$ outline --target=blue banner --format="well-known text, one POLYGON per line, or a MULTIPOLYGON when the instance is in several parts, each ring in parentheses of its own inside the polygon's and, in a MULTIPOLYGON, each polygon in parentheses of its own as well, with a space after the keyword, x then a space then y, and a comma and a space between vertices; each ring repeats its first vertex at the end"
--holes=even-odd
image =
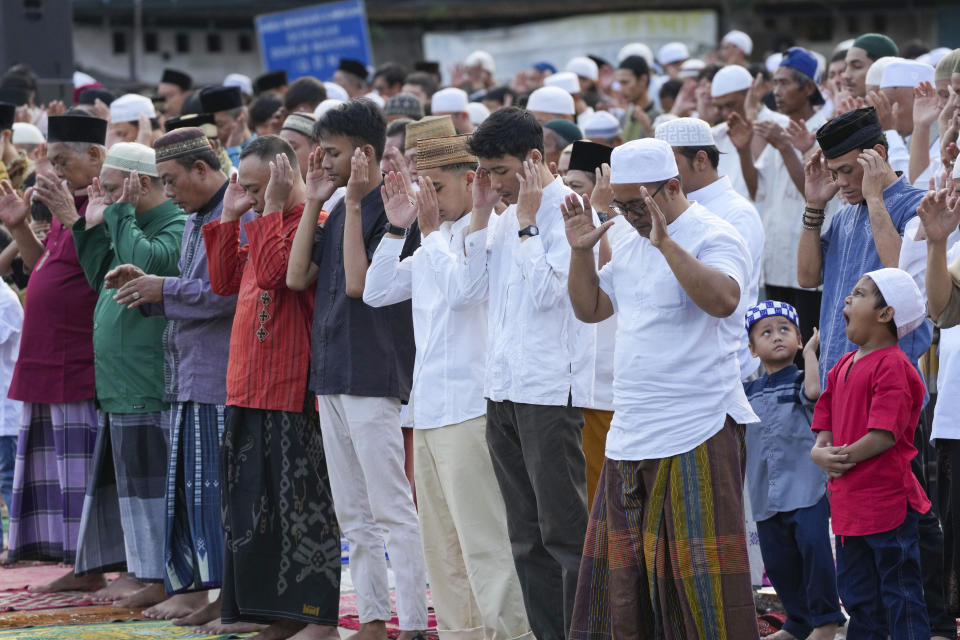
POLYGON ((286 70, 289 80, 308 75, 324 80, 331 80, 341 58, 356 59, 369 66, 373 63, 364 0, 343 0, 292 10, 256 16, 255 23, 263 64, 266 71, 286 70))

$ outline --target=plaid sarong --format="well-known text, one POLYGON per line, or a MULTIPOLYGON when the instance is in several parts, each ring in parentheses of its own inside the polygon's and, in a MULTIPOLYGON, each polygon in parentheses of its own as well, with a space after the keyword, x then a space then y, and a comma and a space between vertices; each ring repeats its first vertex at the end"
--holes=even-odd
POLYGON ((168 433, 160 412, 127 414, 100 412, 100 427, 95 450, 93 472, 85 495, 75 570, 76 575, 108 571, 128 571, 142 582, 159 582, 163 580, 163 549, 168 433))
POLYGON ((188 402, 172 404, 170 409, 162 415, 171 436, 171 443, 167 478, 164 553, 164 580, 167 593, 171 594, 186 591, 220 587, 222 578, 224 541, 220 502, 220 444, 224 429, 224 406, 188 402))
POLYGON ((722 430, 692 451, 665 459, 638 461, 605 461, 585 540, 570 635, 570 639, 627 638, 677 640, 755 640, 759 638, 747 556, 742 497, 742 482, 736 425, 729 417, 722 430))
POLYGON ((24 403, 22 424, 18 438, 12 503, 10 507, 10 536, 8 558, 11 562, 26 560, 56 561, 74 564, 85 490, 91 467, 97 432, 97 414, 93 400, 72 403, 50 404, 24 403))

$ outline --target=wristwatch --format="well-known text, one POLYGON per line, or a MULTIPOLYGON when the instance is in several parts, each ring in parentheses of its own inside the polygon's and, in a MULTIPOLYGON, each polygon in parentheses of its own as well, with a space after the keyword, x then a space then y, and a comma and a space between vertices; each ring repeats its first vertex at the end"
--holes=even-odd
POLYGON ((408 228, 400 227, 388 222, 386 225, 386 233, 403 237, 405 238, 408 232, 408 228))
POLYGON ((535 225, 531 225, 518 230, 518 237, 530 236, 531 237, 539 235, 539 228, 535 225))

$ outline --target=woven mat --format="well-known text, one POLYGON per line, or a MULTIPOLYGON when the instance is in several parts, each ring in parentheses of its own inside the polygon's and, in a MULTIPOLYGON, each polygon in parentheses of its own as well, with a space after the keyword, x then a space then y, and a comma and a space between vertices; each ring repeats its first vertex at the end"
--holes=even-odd
POLYGON ((25 590, 12 592, 0 592, 0 612, 37 610, 89 606, 96 604, 90 599, 90 592, 73 591, 53 593, 35 593, 25 590))
POLYGON ((62 626, 47 626, 5 631, 0 631, 0 639, 33 640, 62 640, 68 637, 72 640, 141 640, 145 638, 169 640, 215 640, 231 638, 249 637, 250 633, 244 636, 230 635, 195 635, 189 628, 177 627, 165 621, 135 621, 100 624, 92 624, 66 627, 62 626))
MULTIPOLYGON (((110 606, 88 606, 90 607, 52 609, 31 611, 19 611, 7 613, 0 615, 0 629, 22 629, 26 627, 35 627, 51 625, 79 625, 125 621, 142 618, 142 611, 133 609, 121 609, 110 606)), ((66 637, 70 634, 64 634, 61 628, 61 638, 66 637)), ((14 635, 1 637, 18 637, 14 635)))

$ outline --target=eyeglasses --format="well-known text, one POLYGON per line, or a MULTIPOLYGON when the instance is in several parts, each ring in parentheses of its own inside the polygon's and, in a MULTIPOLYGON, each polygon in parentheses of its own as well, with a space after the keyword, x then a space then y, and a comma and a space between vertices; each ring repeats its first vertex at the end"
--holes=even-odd
MULTIPOLYGON (((647 205, 641 200, 634 200, 630 204, 622 203, 614 203, 608 208, 618 215, 624 215, 631 214, 638 217, 646 216, 647 210, 647 205)), ((668 181, 663 181, 650 196, 651 200, 655 198, 664 188, 668 181)))

